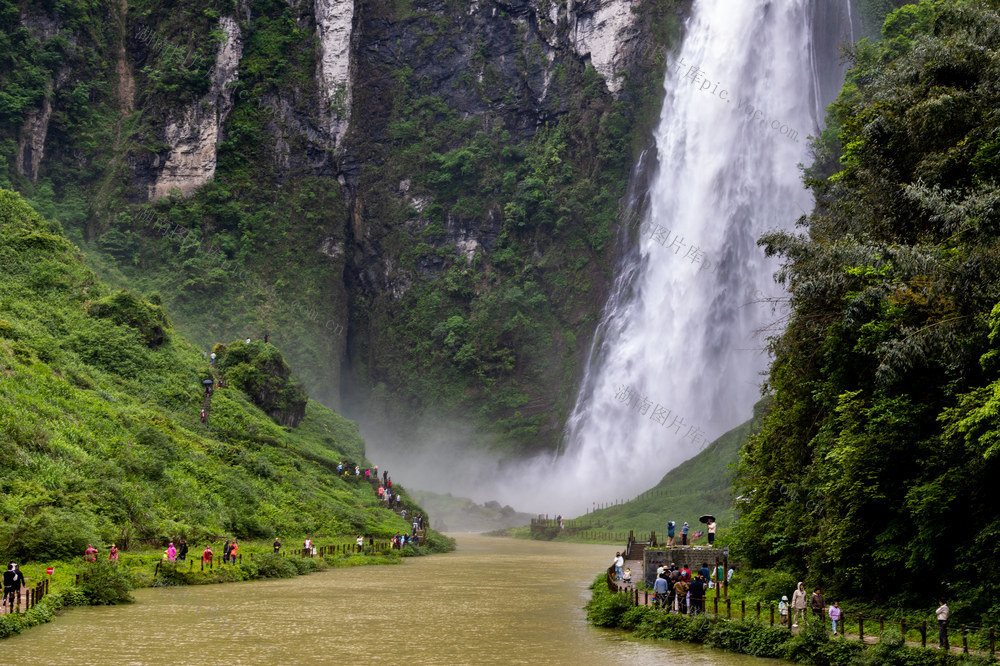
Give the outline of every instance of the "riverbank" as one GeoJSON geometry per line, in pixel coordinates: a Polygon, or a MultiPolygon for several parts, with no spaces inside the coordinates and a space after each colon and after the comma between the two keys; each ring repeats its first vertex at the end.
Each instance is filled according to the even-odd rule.
{"type": "MultiPolygon", "coordinates": [[[[367,541],[359,548],[354,538],[340,537],[314,540],[318,556],[303,557],[301,549],[282,548],[278,554],[274,552],[273,541],[241,541],[236,564],[223,564],[220,546],[211,563],[202,562],[201,552],[190,551],[186,560],[167,561],[159,549],[119,553],[118,564],[110,564],[104,552],[98,562],[56,561],[21,565],[29,588],[48,577],[50,592],[29,610],[23,602],[21,611],[0,614],[0,639],[18,634],[29,628],[51,621],[59,611],[67,607],[129,603],[133,600],[131,590],[142,588],[216,584],[269,579],[290,578],[326,569],[399,564],[404,557],[416,557],[454,550],[455,540],[429,531],[425,545],[392,549],[386,540],[377,540],[373,546],[367,541]],[[53,574],[45,573],[51,567],[53,574]]],[[[295,546],[303,542],[295,538],[295,546]]]]}
{"type": "Polygon", "coordinates": [[[745,619],[745,609],[739,619],[712,613],[691,616],[664,611],[643,604],[647,596],[645,592],[614,592],[609,587],[607,574],[601,573],[591,586],[592,596],[585,606],[588,622],[594,626],[624,630],[636,638],[670,640],[701,644],[717,649],[756,657],[779,658],[795,663],[840,665],[867,664],[897,664],[937,666],[949,666],[959,664],[996,664],[995,659],[985,654],[966,654],[956,651],[941,651],[923,648],[906,643],[902,634],[891,629],[885,630],[876,638],[869,636],[863,641],[856,635],[831,635],[825,622],[812,624],[796,633],[759,618],[745,619]],[[641,596],[640,604],[634,601],[641,596]]]}

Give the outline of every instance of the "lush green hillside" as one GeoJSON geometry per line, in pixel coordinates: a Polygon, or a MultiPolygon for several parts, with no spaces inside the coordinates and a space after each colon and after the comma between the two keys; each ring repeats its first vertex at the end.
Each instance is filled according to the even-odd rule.
{"type": "Polygon", "coordinates": [[[769,382],[775,400],[759,431],[744,450],[738,480],[739,492],[752,500],[739,526],[741,555],[756,566],[782,568],[844,596],[928,607],[945,593],[966,622],[1000,617],[1000,545],[1000,483],[997,346],[1000,342],[1000,187],[1000,19],[994,2],[928,0],[899,10],[886,21],[879,44],[861,44],[850,53],[852,67],[807,175],[819,203],[799,234],[772,234],[761,240],[768,253],[785,257],[780,279],[790,290],[792,313],[786,333],[772,342],[774,359],[769,382]]]}
{"type": "Polygon", "coordinates": [[[389,535],[408,526],[391,511],[379,508],[370,486],[352,477],[338,478],[334,470],[340,460],[365,464],[364,447],[356,426],[318,403],[310,401],[296,429],[277,425],[304,395],[292,378],[277,373],[262,390],[260,373],[285,365],[273,345],[237,343],[220,363],[232,372],[230,386],[215,390],[207,426],[199,422],[204,392],[200,382],[211,374],[205,355],[179,336],[156,300],[108,288],[84,264],[79,250],[64,238],[57,224],[43,219],[15,193],[0,189],[0,548],[20,558],[52,558],[80,554],[88,542],[130,544],[142,538],[233,534],[245,538],[320,532],[389,535]],[[267,415],[254,403],[277,395],[267,415]]]}

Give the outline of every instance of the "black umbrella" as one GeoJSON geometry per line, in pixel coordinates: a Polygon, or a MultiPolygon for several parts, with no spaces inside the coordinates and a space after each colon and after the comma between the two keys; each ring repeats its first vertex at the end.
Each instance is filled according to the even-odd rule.
{"type": "Polygon", "coordinates": [[[705,515],[700,516],[699,521],[703,523],[715,522],[715,518],[713,515],[709,514],[705,514],[705,515]]]}

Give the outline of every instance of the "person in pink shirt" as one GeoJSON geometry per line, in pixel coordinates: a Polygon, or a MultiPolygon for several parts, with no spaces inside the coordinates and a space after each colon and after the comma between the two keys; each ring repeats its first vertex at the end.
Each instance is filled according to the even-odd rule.
{"type": "Polygon", "coordinates": [[[168,547],[167,552],[166,550],[167,556],[168,561],[173,561],[176,559],[177,551],[173,543],[171,542],[168,547]]]}
{"type": "Polygon", "coordinates": [[[118,562],[118,550],[115,544],[112,544],[110,548],[109,555],[109,561],[114,562],[118,562]]]}
{"type": "Polygon", "coordinates": [[[98,550],[91,545],[93,544],[89,544],[85,552],[85,560],[88,562],[96,562],[96,558],[98,550]]]}

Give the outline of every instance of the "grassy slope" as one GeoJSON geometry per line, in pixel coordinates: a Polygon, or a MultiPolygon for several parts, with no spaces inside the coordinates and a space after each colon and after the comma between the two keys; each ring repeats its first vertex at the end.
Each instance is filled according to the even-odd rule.
{"type": "MultiPolygon", "coordinates": [[[[148,347],[135,327],[87,314],[94,304],[113,293],[84,265],[80,251],[62,236],[57,224],[43,220],[15,193],[0,189],[0,547],[20,557],[51,558],[79,554],[88,541],[122,543],[137,537],[234,535],[265,538],[273,534],[292,535],[314,532],[390,534],[407,526],[390,511],[378,508],[369,485],[347,478],[337,478],[329,469],[344,458],[363,463],[364,446],[356,426],[316,402],[309,403],[305,421],[295,431],[276,425],[234,388],[216,391],[209,427],[200,425],[201,381],[208,369],[202,354],[166,325],[164,342],[148,347]]],[[[143,307],[155,314],[159,308],[146,302],[143,307]]]]}

